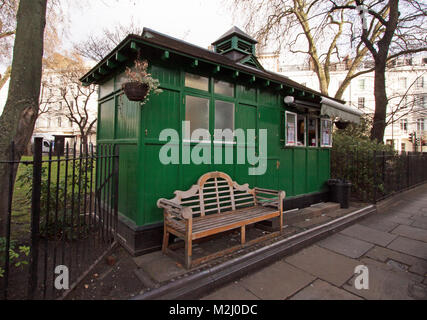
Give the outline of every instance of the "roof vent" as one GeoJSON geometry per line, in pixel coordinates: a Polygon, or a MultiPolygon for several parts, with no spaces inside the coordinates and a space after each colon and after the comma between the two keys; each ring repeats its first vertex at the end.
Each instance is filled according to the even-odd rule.
{"type": "Polygon", "coordinates": [[[232,60],[253,67],[263,70],[262,66],[258,61],[256,57],[256,52],[255,47],[258,42],[240,29],[238,27],[234,26],[217,40],[214,42],[212,44],[216,53],[226,56],[232,60]]]}

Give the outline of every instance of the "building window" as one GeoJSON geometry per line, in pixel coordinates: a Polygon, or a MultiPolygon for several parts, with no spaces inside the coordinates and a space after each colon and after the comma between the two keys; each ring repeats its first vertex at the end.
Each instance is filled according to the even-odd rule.
{"type": "Polygon", "coordinates": [[[228,129],[232,131],[234,130],[234,104],[232,103],[219,100],[215,101],[215,129],[218,130],[224,130],[228,129]]]}
{"type": "Polygon", "coordinates": [[[358,108],[361,109],[365,108],[365,97],[359,97],[358,100],[358,108]]]}
{"type": "Polygon", "coordinates": [[[63,118],[59,117],[57,119],[57,125],[60,129],[62,126],[62,119],[63,118]]]}
{"type": "Polygon", "coordinates": [[[234,86],[232,83],[221,81],[215,80],[214,86],[214,90],[216,94],[224,95],[225,96],[234,97],[234,86]]]}
{"type": "Polygon", "coordinates": [[[306,146],[306,116],[297,114],[297,145],[300,146],[306,146]]]}
{"type": "Polygon", "coordinates": [[[361,90],[365,90],[365,79],[359,79],[358,84],[359,89],[361,90]]]}
{"type": "Polygon", "coordinates": [[[185,119],[190,122],[190,131],[186,130],[185,135],[184,133],[184,138],[189,140],[193,132],[198,129],[204,129],[209,130],[209,99],[191,96],[186,96],[186,114],[185,119]]]}
{"type": "Polygon", "coordinates": [[[69,127],[73,127],[73,122],[70,118],[69,121],[69,127]]]}
{"type": "Polygon", "coordinates": [[[423,132],[425,129],[425,119],[423,118],[419,118],[421,119],[417,119],[417,131],[419,132],[423,132]]]}
{"type": "Polygon", "coordinates": [[[427,99],[425,95],[423,94],[418,94],[420,95],[416,95],[415,98],[416,105],[422,108],[426,108],[427,106],[427,99]]]}
{"type": "Polygon", "coordinates": [[[292,146],[296,145],[296,135],[297,121],[297,117],[296,113],[286,112],[286,145],[288,146],[292,146]]]}
{"type": "Polygon", "coordinates": [[[406,89],[407,87],[407,78],[405,77],[401,78],[398,78],[398,85],[399,89],[406,89]]]}
{"type": "Polygon", "coordinates": [[[316,118],[310,118],[309,116],[308,123],[308,145],[311,147],[317,147],[318,145],[318,122],[316,118]]]}
{"type": "Polygon", "coordinates": [[[51,118],[48,118],[47,123],[47,127],[50,128],[51,126],[51,118]]]}
{"type": "Polygon", "coordinates": [[[401,143],[401,152],[406,152],[406,144],[405,143],[401,143]]]}
{"type": "Polygon", "coordinates": [[[405,132],[405,134],[408,130],[408,120],[406,119],[402,119],[400,122],[400,127],[401,131],[405,132]]]}
{"type": "Polygon", "coordinates": [[[418,78],[417,77],[416,84],[416,88],[424,88],[424,77],[422,76],[418,78]]]}
{"type": "Polygon", "coordinates": [[[196,89],[205,91],[209,91],[209,78],[196,75],[188,73],[186,73],[185,76],[185,86],[188,87],[196,89]]]}
{"type": "Polygon", "coordinates": [[[321,119],[321,147],[331,147],[332,145],[332,121],[328,119],[321,119]]]}

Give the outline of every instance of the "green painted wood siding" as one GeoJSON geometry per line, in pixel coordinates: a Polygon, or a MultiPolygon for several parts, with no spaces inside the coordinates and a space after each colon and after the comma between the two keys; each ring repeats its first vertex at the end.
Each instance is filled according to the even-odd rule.
{"type": "MultiPolygon", "coordinates": [[[[216,96],[213,91],[214,78],[210,75],[210,90],[206,92],[184,87],[185,72],[199,73],[197,68],[187,69],[159,60],[151,68],[151,74],[160,80],[163,91],[159,96],[152,95],[144,106],[128,101],[118,90],[109,99],[100,101],[99,108],[98,142],[112,142],[120,145],[120,169],[119,208],[121,213],[140,226],[161,222],[163,218],[163,212],[155,206],[157,201],[161,197],[172,198],[175,190],[186,190],[194,184],[203,173],[216,170],[225,172],[240,184],[249,183],[251,187],[255,186],[285,190],[288,197],[322,191],[326,187],[325,182],[330,178],[330,150],[323,148],[295,147],[283,147],[281,140],[284,129],[283,116],[284,109],[283,98],[277,91],[268,90],[261,85],[255,86],[238,83],[232,78],[222,78],[218,80],[235,83],[235,97],[216,96]],[[158,140],[162,129],[171,128],[179,131],[181,139],[179,143],[181,156],[182,139],[181,122],[185,120],[185,96],[190,95],[208,98],[210,102],[210,130],[212,134],[215,123],[215,99],[231,102],[235,104],[235,129],[268,129],[267,173],[262,176],[250,176],[248,172],[250,164],[238,165],[214,164],[214,151],[219,146],[211,144],[211,164],[207,165],[184,164],[164,166],[159,159],[159,151],[165,143],[158,140]]],[[[238,148],[248,149],[246,145],[232,145],[235,162],[238,148]]],[[[201,73],[206,77],[210,74],[201,73]]]]}

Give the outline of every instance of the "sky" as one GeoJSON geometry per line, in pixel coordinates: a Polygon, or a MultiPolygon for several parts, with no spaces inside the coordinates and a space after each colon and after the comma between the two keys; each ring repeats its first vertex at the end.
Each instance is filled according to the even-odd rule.
{"type": "MultiPolygon", "coordinates": [[[[119,23],[123,25],[132,20],[136,24],[149,28],[206,48],[234,25],[232,12],[225,4],[227,0],[91,0],[79,1],[69,0],[68,5],[63,7],[64,13],[68,21],[67,31],[63,37],[64,49],[71,49],[73,44],[87,39],[90,34],[100,35],[105,28],[112,28],[119,23]]],[[[8,86],[6,84],[0,92],[0,115],[7,97],[8,86]]],[[[237,26],[242,27],[237,22],[237,26]]]]}
{"type": "Polygon", "coordinates": [[[135,23],[203,47],[206,47],[233,26],[233,15],[225,5],[226,0],[91,0],[87,0],[89,5],[83,8],[77,5],[72,5],[67,13],[70,18],[71,27],[68,37],[73,41],[80,41],[85,39],[91,34],[98,34],[105,28],[113,27],[118,24],[124,24],[132,19],[135,23]]]}

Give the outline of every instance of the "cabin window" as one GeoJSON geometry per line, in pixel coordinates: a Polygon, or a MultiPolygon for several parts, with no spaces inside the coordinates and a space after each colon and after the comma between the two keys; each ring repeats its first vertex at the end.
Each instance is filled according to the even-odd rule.
{"type": "Polygon", "coordinates": [[[328,119],[321,119],[321,146],[324,147],[331,147],[332,145],[332,121],[328,119]]]}
{"type": "MultiPolygon", "coordinates": [[[[234,105],[233,103],[217,100],[215,102],[215,129],[218,130],[223,130],[230,129],[228,130],[234,131],[234,105]]],[[[226,141],[227,140],[233,140],[232,137],[227,137],[226,141]]]]}
{"type": "Polygon", "coordinates": [[[316,118],[309,117],[308,120],[308,145],[311,147],[318,147],[318,122],[316,118]]]}
{"type": "Polygon", "coordinates": [[[216,94],[224,95],[225,96],[234,97],[234,86],[232,83],[216,80],[215,79],[215,84],[214,89],[216,94]]]}
{"type": "Polygon", "coordinates": [[[196,75],[188,73],[186,73],[185,76],[185,86],[188,87],[196,89],[205,91],[209,91],[209,78],[196,75]]]}
{"type": "Polygon", "coordinates": [[[198,129],[204,129],[209,130],[209,99],[191,96],[186,96],[186,112],[185,119],[190,122],[190,136],[187,136],[188,132],[186,131],[185,139],[190,139],[193,132],[198,129]]]}
{"type": "Polygon", "coordinates": [[[306,116],[297,114],[297,146],[306,146],[306,116]]]}
{"type": "Polygon", "coordinates": [[[296,145],[296,131],[297,125],[296,120],[297,122],[297,117],[296,113],[286,112],[286,144],[287,146],[291,146],[296,145]]]}

